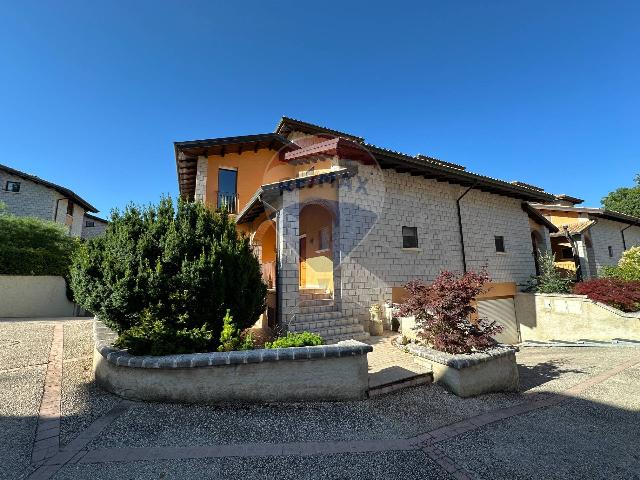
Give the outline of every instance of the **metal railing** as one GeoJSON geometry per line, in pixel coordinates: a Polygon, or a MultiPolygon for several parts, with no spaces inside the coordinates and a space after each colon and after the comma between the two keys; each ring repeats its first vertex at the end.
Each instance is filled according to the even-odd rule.
{"type": "Polygon", "coordinates": [[[234,214],[238,213],[239,209],[239,197],[237,193],[225,192],[217,192],[217,209],[225,209],[229,213],[234,214]]]}

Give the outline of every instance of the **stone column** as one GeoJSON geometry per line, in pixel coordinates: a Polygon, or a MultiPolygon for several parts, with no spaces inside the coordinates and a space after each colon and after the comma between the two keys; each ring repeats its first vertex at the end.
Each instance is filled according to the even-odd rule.
{"type": "Polygon", "coordinates": [[[278,249],[277,294],[280,300],[278,308],[278,319],[282,328],[286,330],[288,324],[297,311],[299,298],[299,214],[300,210],[299,201],[299,191],[295,189],[291,191],[282,191],[282,208],[278,211],[276,216],[278,249]]]}
{"type": "Polygon", "coordinates": [[[197,201],[206,202],[206,190],[208,170],[208,161],[207,157],[199,156],[197,160],[195,191],[194,200],[197,201]]]}

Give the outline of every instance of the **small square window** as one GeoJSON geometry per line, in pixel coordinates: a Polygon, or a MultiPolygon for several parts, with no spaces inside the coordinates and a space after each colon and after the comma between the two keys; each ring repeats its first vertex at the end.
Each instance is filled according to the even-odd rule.
{"type": "Polygon", "coordinates": [[[402,228],[403,244],[403,248],[418,248],[418,242],[417,227],[409,227],[403,226],[402,228]]]}
{"type": "Polygon", "coordinates": [[[496,252],[503,253],[505,252],[504,237],[502,236],[495,236],[495,246],[496,252]]]}
{"type": "Polygon", "coordinates": [[[612,246],[608,246],[608,251],[609,257],[613,257],[614,255],[612,246]]]}
{"type": "Polygon", "coordinates": [[[7,191],[16,193],[20,191],[21,182],[9,181],[7,181],[5,190],[7,191]]]}
{"type": "Polygon", "coordinates": [[[86,227],[95,227],[95,225],[94,221],[86,221],[85,226],[86,227]]]}
{"type": "Polygon", "coordinates": [[[320,230],[319,235],[319,245],[318,250],[320,251],[329,250],[329,228],[325,227],[320,230]]]}

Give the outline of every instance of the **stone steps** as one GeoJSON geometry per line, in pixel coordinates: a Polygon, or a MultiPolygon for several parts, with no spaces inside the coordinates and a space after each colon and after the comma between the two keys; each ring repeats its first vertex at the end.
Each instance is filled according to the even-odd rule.
{"type": "Polygon", "coordinates": [[[333,318],[321,320],[303,321],[295,321],[289,324],[289,331],[310,331],[319,332],[325,329],[343,326],[354,325],[359,325],[358,319],[346,318],[339,316],[337,318],[333,318]]]}
{"type": "Polygon", "coordinates": [[[344,340],[351,340],[364,341],[369,338],[369,332],[364,332],[361,327],[361,333],[356,333],[344,334],[328,336],[323,337],[325,344],[334,344],[344,340]]]}
{"type": "Polygon", "coordinates": [[[332,300],[325,301],[323,300],[317,300],[313,302],[326,302],[313,305],[299,305],[299,314],[308,314],[329,312],[335,310],[335,306],[332,300]]]}
{"type": "Polygon", "coordinates": [[[309,323],[322,321],[327,320],[334,320],[342,318],[342,312],[334,310],[330,310],[328,311],[324,311],[312,313],[295,313],[292,323],[309,323]]]}
{"type": "Polygon", "coordinates": [[[307,292],[300,289],[299,296],[299,301],[320,300],[332,300],[333,298],[330,293],[320,292],[307,292]]]}
{"type": "Polygon", "coordinates": [[[406,388],[433,383],[433,376],[432,372],[427,372],[425,373],[417,374],[403,378],[399,380],[370,387],[368,391],[368,395],[370,398],[394,392],[406,388]]]}

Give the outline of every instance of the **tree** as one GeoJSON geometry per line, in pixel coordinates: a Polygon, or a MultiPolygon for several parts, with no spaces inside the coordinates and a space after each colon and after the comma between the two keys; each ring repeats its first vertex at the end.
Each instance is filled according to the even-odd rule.
{"type": "Polygon", "coordinates": [[[253,325],[264,309],[266,291],[258,261],[252,251],[247,237],[239,235],[232,219],[225,213],[213,212],[202,204],[178,200],[176,207],[170,198],[164,198],[158,205],[145,207],[129,206],[123,212],[115,211],[104,235],[85,242],[75,257],[72,269],[72,286],[78,302],[119,334],[118,345],[129,349],[131,353],[158,355],[216,350],[219,344],[225,316],[228,310],[238,331],[253,325]]]}
{"type": "Polygon", "coordinates": [[[622,187],[617,189],[610,193],[602,199],[602,204],[605,209],[640,217],[640,174],[635,176],[635,186],[631,187],[622,187]]]}

